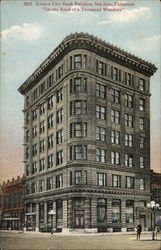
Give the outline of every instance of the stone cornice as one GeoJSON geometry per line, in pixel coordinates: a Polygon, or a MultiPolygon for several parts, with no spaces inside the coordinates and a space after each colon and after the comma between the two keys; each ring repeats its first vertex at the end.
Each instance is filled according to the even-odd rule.
{"type": "Polygon", "coordinates": [[[149,77],[155,73],[157,69],[155,65],[150,63],[127,52],[113,45],[95,37],[86,33],[75,33],[71,34],[65,38],[43,62],[32,74],[18,89],[21,94],[24,94],[46,74],[68,53],[73,50],[80,49],[85,49],[97,54],[98,55],[117,63],[125,66],[126,67],[139,72],[149,77]]]}

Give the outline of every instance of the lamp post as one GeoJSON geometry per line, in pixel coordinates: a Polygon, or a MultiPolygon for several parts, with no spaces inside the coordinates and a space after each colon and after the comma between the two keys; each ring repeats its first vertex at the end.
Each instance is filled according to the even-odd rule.
{"type": "Polygon", "coordinates": [[[53,210],[52,209],[49,213],[50,216],[51,214],[52,218],[52,227],[51,234],[53,234],[53,218],[56,214],[57,213],[53,210]]]}
{"type": "Polygon", "coordinates": [[[152,220],[151,220],[152,234],[152,240],[155,240],[155,214],[156,210],[160,209],[159,208],[159,204],[156,204],[155,201],[151,201],[151,202],[147,204],[147,207],[151,213],[152,216],[153,214],[153,226],[152,224],[152,220]]]}

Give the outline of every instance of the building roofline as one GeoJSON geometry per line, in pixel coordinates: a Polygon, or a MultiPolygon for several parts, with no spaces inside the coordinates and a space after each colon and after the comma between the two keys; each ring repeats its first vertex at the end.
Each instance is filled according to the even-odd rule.
{"type": "Polygon", "coordinates": [[[80,49],[85,49],[88,45],[92,51],[97,53],[96,48],[99,52],[99,50],[103,52],[103,56],[108,58],[112,61],[117,62],[119,59],[120,63],[121,64],[125,64],[127,68],[128,67],[130,68],[135,67],[135,70],[140,72],[140,70],[144,74],[150,77],[151,76],[155,73],[157,69],[155,65],[136,56],[132,54],[131,54],[124,50],[105,41],[87,33],[76,33],[68,35],[52,52],[40,65],[27,79],[20,87],[18,90],[21,94],[25,94],[30,85],[31,87],[33,82],[37,82],[46,72],[47,68],[50,68],[54,62],[56,63],[61,60],[61,56],[63,56],[65,51],[67,54],[68,52],[76,49],[78,48],[76,47],[72,47],[72,44],[78,45],[78,41],[82,45],[78,47],[80,49]],[[83,45],[86,44],[86,47],[83,45]]]}

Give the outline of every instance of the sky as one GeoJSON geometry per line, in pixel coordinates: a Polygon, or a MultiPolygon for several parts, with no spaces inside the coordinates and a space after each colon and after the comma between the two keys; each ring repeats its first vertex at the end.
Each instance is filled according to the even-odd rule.
{"type": "Polygon", "coordinates": [[[4,181],[18,175],[22,176],[23,172],[23,112],[24,98],[18,91],[19,87],[67,35],[76,32],[87,32],[96,36],[156,65],[158,69],[154,76],[151,77],[151,167],[157,172],[161,172],[161,83],[161,73],[160,69],[161,65],[161,50],[160,46],[161,42],[161,15],[160,0],[155,0],[151,1],[147,0],[122,1],[118,2],[109,0],[99,1],[90,0],[88,1],[72,1],[68,0],[46,1],[25,1],[3,0],[1,3],[1,74],[0,97],[0,181],[4,181]],[[87,11],[86,7],[93,10],[87,11]],[[70,5],[64,7],[64,3],[70,5]],[[90,6],[83,6],[84,3],[90,6]]]}

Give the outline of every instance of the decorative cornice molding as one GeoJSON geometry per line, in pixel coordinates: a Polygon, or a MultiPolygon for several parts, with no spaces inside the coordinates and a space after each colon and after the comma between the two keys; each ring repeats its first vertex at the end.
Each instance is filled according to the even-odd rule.
{"type": "Polygon", "coordinates": [[[143,73],[144,74],[150,77],[155,73],[157,69],[155,65],[148,62],[134,55],[127,52],[120,48],[98,38],[94,36],[87,33],[74,33],[76,34],[71,34],[64,39],[42,63],[25,82],[21,85],[19,89],[18,89],[21,94],[25,94],[30,85],[32,87],[32,82],[37,82],[53,67],[63,58],[64,54],[66,54],[73,50],[78,49],[85,49],[93,52],[97,54],[114,62],[116,62],[127,67],[143,73]]]}

